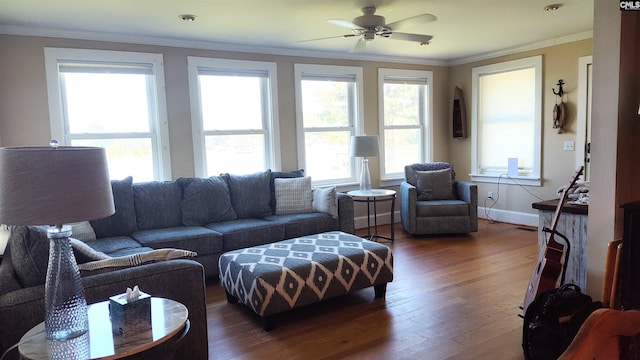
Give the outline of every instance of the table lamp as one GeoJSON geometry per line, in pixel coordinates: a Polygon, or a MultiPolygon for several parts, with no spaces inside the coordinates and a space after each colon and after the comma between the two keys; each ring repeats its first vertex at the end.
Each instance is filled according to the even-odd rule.
{"type": "Polygon", "coordinates": [[[51,147],[12,147],[0,148],[0,223],[12,225],[49,225],[48,236],[50,249],[45,288],[45,330],[47,338],[53,340],[63,340],[80,336],[88,331],[87,305],[78,268],[69,239],[72,234],[71,228],[63,224],[102,218],[114,213],[113,197],[109,179],[105,152],[104,148],[57,146],[57,141],[52,141],[51,147]]]}
{"type": "Polygon", "coordinates": [[[351,141],[350,152],[352,157],[362,157],[362,160],[360,176],[360,191],[371,191],[371,179],[369,170],[367,157],[377,156],[379,155],[378,136],[369,136],[365,135],[363,136],[352,136],[351,141]]]}

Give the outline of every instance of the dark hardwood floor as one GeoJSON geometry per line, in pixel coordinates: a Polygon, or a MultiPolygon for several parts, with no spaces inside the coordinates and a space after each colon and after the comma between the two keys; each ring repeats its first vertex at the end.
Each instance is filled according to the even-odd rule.
{"type": "MultiPolygon", "coordinates": [[[[478,232],[469,235],[412,237],[403,230],[400,224],[395,224],[395,243],[383,242],[392,248],[394,255],[394,281],[388,285],[386,299],[374,299],[373,288],[363,289],[354,293],[284,313],[277,317],[277,329],[265,333],[257,319],[244,307],[227,303],[224,291],[216,281],[210,281],[207,288],[209,347],[210,359],[493,359],[522,359],[521,342],[522,319],[518,317],[526,286],[537,260],[537,229],[480,220],[478,232]]],[[[380,227],[380,233],[389,234],[389,225],[380,227]]]]}

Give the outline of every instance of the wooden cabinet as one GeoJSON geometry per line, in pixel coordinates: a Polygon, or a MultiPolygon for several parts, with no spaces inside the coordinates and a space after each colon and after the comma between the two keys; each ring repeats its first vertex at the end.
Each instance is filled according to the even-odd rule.
{"type": "MultiPolygon", "coordinates": [[[[568,240],[570,245],[565,278],[565,283],[572,283],[577,285],[584,291],[586,290],[587,272],[586,264],[587,260],[587,236],[588,206],[584,205],[579,205],[565,204],[559,217],[556,230],[565,236],[568,240]]],[[[539,247],[538,258],[542,257],[549,234],[542,231],[544,227],[550,228],[559,199],[555,199],[541,202],[533,203],[531,206],[539,211],[538,247],[539,247]]],[[[560,243],[564,244],[562,239],[556,235],[555,240],[560,243]]],[[[567,250],[567,246],[565,246],[565,253],[567,250]]]]}

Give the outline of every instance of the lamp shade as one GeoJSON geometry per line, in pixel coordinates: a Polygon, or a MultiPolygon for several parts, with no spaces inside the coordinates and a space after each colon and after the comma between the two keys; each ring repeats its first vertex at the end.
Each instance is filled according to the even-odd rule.
{"type": "Polygon", "coordinates": [[[12,147],[0,148],[0,223],[12,225],[59,225],[105,217],[114,213],[113,197],[109,179],[105,149],[95,147],[61,147],[12,147]]]}
{"type": "Polygon", "coordinates": [[[378,136],[369,136],[365,135],[363,136],[352,136],[351,141],[350,152],[352,157],[370,157],[379,155],[378,136]]]}

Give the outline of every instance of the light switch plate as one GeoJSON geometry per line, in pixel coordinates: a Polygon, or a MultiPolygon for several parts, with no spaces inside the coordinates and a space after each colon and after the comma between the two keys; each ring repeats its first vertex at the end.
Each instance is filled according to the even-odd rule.
{"type": "Polygon", "coordinates": [[[569,140],[564,142],[564,148],[563,146],[564,151],[574,151],[575,149],[575,142],[569,140]]]}

